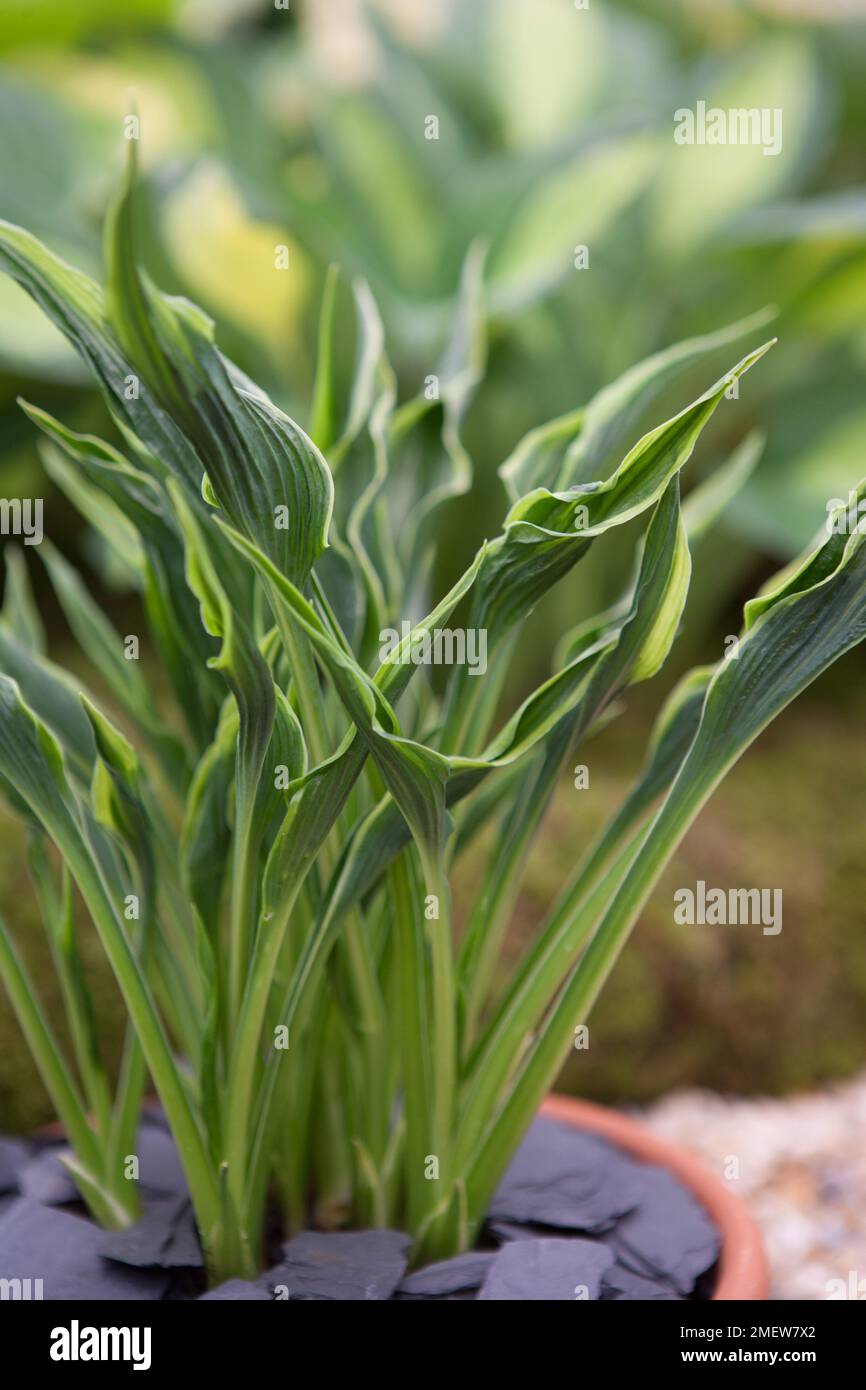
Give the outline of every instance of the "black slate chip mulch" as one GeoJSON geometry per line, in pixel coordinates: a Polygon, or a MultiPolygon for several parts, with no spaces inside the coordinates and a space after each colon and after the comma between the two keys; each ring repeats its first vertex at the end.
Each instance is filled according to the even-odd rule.
{"type": "Polygon", "coordinates": [[[0,1195],[18,1192],[20,1183],[20,1174],[22,1169],[28,1161],[30,1152],[29,1147],[23,1143],[15,1140],[0,1137],[0,1195]]]}
{"type": "Polygon", "coordinates": [[[140,1220],[134,1225],[122,1231],[104,1233],[99,1246],[100,1254],[107,1259],[133,1267],[166,1269],[202,1268],[204,1263],[195,1225],[191,1204],[186,1197],[153,1198],[146,1204],[140,1220]]]}
{"type": "Polygon", "coordinates": [[[680,1294],[664,1279],[646,1277],[638,1274],[616,1262],[603,1275],[602,1282],[601,1299],[607,1301],[684,1301],[684,1296],[680,1294]]]}
{"type": "Polygon", "coordinates": [[[398,1294],[432,1297],[442,1297],[479,1288],[497,1256],[494,1252],[474,1251],[447,1260],[435,1262],[412,1273],[404,1278],[398,1287],[398,1294]]]}
{"type": "Polygon", "coordinates": [[[601,1139],[541,1118],[531,1126],[489,1207],[488,1219],[541,1225],[595,1234],[610,1230],[623,1215],[632,1209],[637,1199],[634,1170],[639,1166],[601,1139]]]}
{"type": "Polygon", "coordinates": [[[69,1205],[80,1202],[80,1194],[71,1174],[62,1161],[61,1155],[70,1151],[63,1146],[40,1147],[25,1163],[19,1173],[19,1187],[21,1195],[45,1205],[54,1206],[69,1205]]]}
{"type": "Polygon", "coordinates": [[[81,1300],[102,1301],[160,1300],[166,1289],[169,1277],[161,1271],[132,1270],[103,1259],[99,1253],[104,1232],[92,1222],[21,1197],[0,1217],[0,1270],[6,1278],[42,1280],[42,1298],[47,1301],[81,1300]]]}
{"type": "Polygon", "coordinates": [[[497,1255],[478,1294],[479,1300],[542,1301],[596,1300],[600,1297],[602,1277],[615,1261],[612,1253],[600,1242],[583,1239],[555,1237],[508,1242],[497,1255]]]}
{"type": "Polygon", "coordinates": [[[0,1274],[43,1279],[45,1298],[144,1299],[203,1297],[207,1301],[415,1300],[676,1300],[702,1296],[719,1250],[719,1234],[695,1199],[664,1169],[639,1162],[602,1139],[543,1118],[535,1121],[492,1201],[478,1250],[406,1273],[411,1239],[400,1231],[306,1232],[285,1243],[281,1262],[255,1281],[233,1280],[200,1296],[203,1262],[176,1146],[157,1116],[143,1121],[136,1143],[144,1208],[141,1220],[128,1231],[109,1233],[57,1206],[73,1201],[83,1211],[72,1180],[61,1162],[62,1147],[0,1141],[0,1274]]]}
{"type": "Polygon", "coordinates": [[[284,1261],[263,1277],[267,1287],[286,1286],[290,1300],[388,1300],[396,1290],[406,1270],[410,1246],[410,1238],[402,1232],[384,1230],[329,1233],[303,1232],[284,1245],[284,1261]]]}
{"type": "Polygon", "coordinates": [[[624,1217],[608,1239],[621,1264],[649,1278],[660,1276],[668,1281],[678,1293],[685,1296],[691,1293],[697,1280],[716,1260],[719,1250],[718,1232],[705,1212],[675,1178],[660,1168],[645,1165],[640,1177],[641,1200],[638,1206],[624,1217]]]}
{"type": "Polygon", "coordinates": [[[139,1182],[145,1191],[157,1194],[184,1196],[188,1193],[185,1176],[177,1148],[171,1135],[156,1120],[146,1119],[139,1129],[134,1148],[139,1161],[139,1182]]]}
{"type": "Polygon", "coordinates": [[[201,1295],[198,1301],[272,1301],[272,1294],[261,1284],[234,1278],[218,1286],[209,1292],[201,1295]]]}

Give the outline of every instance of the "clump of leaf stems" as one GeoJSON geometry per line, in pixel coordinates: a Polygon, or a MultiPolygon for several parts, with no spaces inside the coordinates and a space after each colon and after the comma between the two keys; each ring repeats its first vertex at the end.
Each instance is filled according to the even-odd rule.
{"type": "Polygon", "coordinates": [[[111,714],[50,660],[21,559],[10,553],[0,634],[0,789],[28,827],[31,868],[60,984],[71,1050],[60,1046],[8,930],[0,923],[0,972],[71,1146],[70,1167],[96,1220],[115,1227],[136,1219],[139,1198],[126,1173],[145,1095],[155,1089],[178,1146],[212,1280],[260,1269],[266,1211],[277,1200],[286,1232],[313,1223],[400,1226],[412,1232],[416,1262],[471,1247],[493,1192],[672,852],[724,774],[777,712],[866,631],[866,559],[860,534],[829,534],[746,607],[739,646],[715,667],[690,673],[665,704],[642,771],[614,818],[600,828],[503,987],[495,968],[531,847],[560,778],[595,727],[621,712],[623,692],[660,669],[679,627],[690,580],[690,549],[752,467],[761,443],[751,438],[680,507],[680,476],[705,425],[770,344],[751,350],[684,409],[633,443],[634,420],[677,374],[757,330],[760,318],[677,346],[632,369],[588,405],[526,435],[500,471],[511,502],[503,523],[444,598],[429,593],[442,507],[467,491],[472,475],[460,427],[483,370],[482,254],[470,252],[436,392],[398,404],[376,307],[363,281],[351,287],[358,336],[354,382],[342,391],[334,363],[336,276],[329,279],[322,314],[315,395],[305,432],[216,349],[212,323],[192,304],[159,292],[135,263],[131,167],[106,220],[104,289],[59,260],[23,229],[0,225],[0,261],[76,347],[102,386],[123,448],[74,432],[32,404],[21,406],[44,434],[44,467],[98,535],[114,570],[139,590],[145,629],[137,662],[72,565],[47,542],[39,549],[73,633],[110,696],[111,714]],[[551,677],[503,719],[502,692],[517,634],[539,601],[615,529],[641,516],[647,523],[619,604],[560,637],[551,677]],[[79,953],[76,903],[90,915],[126,1005],[129,1026],[118,1079],[112,1085],[102,1059],[79,953]],[[422,633],[446,627],[459,607],[466,626],[487,632],[487,674],[449,667],[441,694],[410,654],[422,633]],[[451,928],[451,869],[485,827],[493,827],[488,858],[458,946],[451,928]],[[413,632],[389,661],[378,661],[380,633],[410,620],[413,632]]]}

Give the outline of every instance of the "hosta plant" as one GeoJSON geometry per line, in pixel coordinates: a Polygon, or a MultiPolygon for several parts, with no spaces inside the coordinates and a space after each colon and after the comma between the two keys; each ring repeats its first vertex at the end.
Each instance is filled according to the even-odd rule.
{"type": "Polygon", "coordinates": [[[267,1217],[276,1209],[287,1232],[314,1223],[399,1226],[412,1232],[416,1262],[471,1247],[492,1194],[670,855],[720,779],[759,732],[810,681],[866,633],[866,556],[860,535],[826,534],[812,553],[747,606],[741,640],[717,667],[693,672],[666,703],[636,786],[587,850],[506,982],[496,967],[525,864],[556,786],[593,730],[622,712],[626,689],[658,672],[678,630],[690,580],[690,547],[750,468],[753,440],[681,505],[681,473],[712,414],[737,409],[730,388],[767,350],[753,347],[696,399],[634,443],[631,422],[677,373],[755,331],[749,322],[676,347],[635,368],[585,407],[530,433],[501,469],[511,502],[501,526],[448,594],[430,594],[434,558],[471,476],[460,427],[483,366],[479,252],[468,257],[453,335],[433,380],[421,396],[398,404],[375,306],[363,282],[351,288],[357,331],[356,378],[347,388],[333,366],[338,278],[330,279],[319,333],[317,385],[305,431],[219,353],[210,321],[191,303],[161,294],[135,262],[129,175],[106,219],[104,288],[63,263],[21,228],[1,225],[0,260],[86,359],[117,423],[116,444],[73,432],[33,403],[21,405],[44,436],[44,467],[98,535],[103,560],[140,592],[141,631],[117,630],[69,561],[46,541],[37,551],[102,693],[100,700],[51,661],[20,556],[9,553],[0,640],[0,788],[27,828],[30,864],[60,985],[69,1044],[62,1048],[7,926],[0,928],[1,975],[68,1139],[75,1181],[98,1222],[122,1227],[138,1214],[130,1164],[143,1099],[155,1090],[181,1155],[211,1279],[251,1274],[261,1266],[267,1217]],[[557,638],[552,676],[509,714],[501,698],[518,630],[553,585],[566,581],[592,546],[639,517],[644,531],[617,605],[557,638]],[[90,915],[126,1006],[129,1031],[116,1079],[101,1055],[78,942],[82,911],[90,915]],[[488,856],[456,944],[449,881],[461,855],[488,856]],[[588,484],[595,461],[618,447],[623,461],[608,478],[588,484]]]}

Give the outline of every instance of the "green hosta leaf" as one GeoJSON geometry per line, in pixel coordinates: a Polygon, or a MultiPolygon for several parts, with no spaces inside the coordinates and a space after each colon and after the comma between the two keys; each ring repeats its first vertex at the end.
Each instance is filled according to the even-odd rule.
{"type": "Polygon", "coordinates": [[[105,268],[105,312],[128,359],[134,363],[157,398],[191,439],[196,439],[196,419],[193,405],[186,397],[176,369],[164,349],[154,323],[155,315],[151,307],[150,295],[136,264],[133,230],[133,196],[137,167],[137,141],[128,141],[128,155],[122,180],[106,212],[103,236],[105,268]]]}
{"type": "MultiPolygon", "coordinates": [[[[25,703],[15,680],[4,674],[0,678],[0,777],[16,791],[65,852],[67,847],[76,846],[80,838],[78,807],[67,779],[60,745],[54,736],[25,703]]],[[[79,712],[93,744],[89,724],[79,704],[79,712]]]]}
{"type": "Polygon", "coordinates": [[[694,364],[766,325],[774,311],[767,309],[708,335],[689,339],[653,355],[628,370],[614,382],[602,389],[587,406],[536,428],[526,434],[498,471],[514,504],[532,490],[543,487],[557,490],[607,476],[643,415],[659,394],[694,364]]]}
{"type": "Polygon", "coordinates": [[[124,349],[167,412],[196,446],[207,476],[208,498],[224,510],[234,525],[258,545],[293,582],[302,585],[325,543],[334,490],[327,465],[311,440],[261,392],[242,379],[215,349],[213,324],[194,304],[159,293],[138,271],[132,234],[133,153],[127,167],[127,174],[105,226],[106,312],[124,349]]]}
{"type": "Polygon", "coordinates": [[[588,949],[566,985],[550,1018],[527,1056],[516,1083],[477,1152],[469,1178],[470,1210],[480,1214],[509,1156],[559,1066],[576,1021],[583,1021],[615,962],[652,887],[683,836],[722,777],[772,719],[829,665],[866,636],[866,547],[859,531],[846,540],[840,557],[834,536],[825,544],[823,564],[814,556],[753,615],[737,648],[717,669],[704,698],[699,726],[664,803],[645,832],[634,841],[630,863],[588,949]],[[811,567],[813,576],[825,566],[831,553],[837,557],[835,567],[810,583],[806,573],[811,567]]]}
{"type": "MultiPolygon", "coordinates": [[[[657,510],[643,554],[640,574],[633,591],[614,617],[583,626],[580,643],[574,640],[569,664],[528,697],[480,756],[446,755],[452,774],[445,793],[450,806],[472,792],[493,769],[507,768],[530,753],[555,731],[548,757],[530,771],[527,782],[543,805],[578,733],[588,730],[625,685],[651,676],[663,660],[676,633],[688,587],[690,568],[684,531],[679,516],[676,479],[657,510]]],[[[395,806],[385,799],[362,824],[334,883],[331,911],[344,912],[369,891],[407,840],[407,833],[395,806]]],[[[412,643],[407,637],[390,663],[384,663],[376,677],[392,699],[399,692],[393,681],[407,678],[413,667],[399,663],[399,653],[412,643]]],[[[447,620],[449,609],[444,605],[414,631],[429,630],[447,620]]],[[[483,548],[459,587],[466,593],[485,556],[483,548]]],[[[529,808],[510,817],[516,836],[526,827],[529,808]]],[[[511,836],[505,835],[502,862],[510,862],[511,836]]]]}
{"type": "Polygon", "coordinates": [[[364,598],[364,627],[358,643],[362,654],[369,653],[385,621],[396,584],[395,560],[384,522],[381,494],[388,475],[387,424],[393,408],[397,385],[384,348],[384,328],[367,283],[358,279],[352,287],[358,334],[355,369],[341,433],[332,445],[328,455],[341,480],[338,524],[340,539],[335,543],[343,560],[355,574],[364,598]]]}
{"type": "Polygon", "coordinates": [[[340,426],[340,411],[339,390],[336,378],[336,363],[334,354],[335,316],[336,299],[340,276],[338,267],[332,264],[328,267],[323,290],[319,321],[317,361],[309,426],[310,436],[323,453],[328,454],[338,437],[340,426]]]}
{"type": "MultiPolygon", "coordinates": [[[[219,682],[209,672],[206,663],[214,645],[202,628],[197,605],[185,582],[183,545],[180,531],[168,508],[167,498],[157,483],[145,473],[129,464],[116,450],[95,437],[75,433],[38,408],[21,401],[23,410],[55,442],[42,451],[48,472],[81,508],[81,485],[87,488],[87,501],[82,511],[115,551],[132,556],[138,572],[150,629],[196,744],[203,745],[215,723],[219,697],[219,682]]],[[[159,740],[174,757],[168,735],[159,740]]]]}
{"type": "Polygon", "coordinates": [[[539,487],[553,486],[560,475],[566,458],[570,453],[584,426],[587,411],[581,407],[531,430],[520,440],[498,471],[512,503],[518,502],[521,497],[539,487]]]}
{"type": "MultiPolygon", "coordinates": [[[[634,518],[659,499],[671,479],[684,467],[704,426],[710,420],[729,386],[759,361],[771,344],[766,344],[744,358],[692,404],[665,423],[648,433],[632,448],[615,472],[605,482],[579,485],[558,493],[539,487],[514,504],[507,516],[503,534],[489,546],[486,561],[475,587],[470,625],[489,631],[489,659],[511,628],[531,611],[537,602],[584,554],[594,538],[634,518]]],[[[459,730],[468,696],[466,668],[457,668],[449,689],[448,727],[459,730]]]]}
{"type": "MultiPolygon", "coordinates": [[[[86,696],[82,696],[82,704],[93,730],[99,756],[95,765],[92,786],[92,802],[97,821],[118,835],[131,849],[139,863],[148,898],[151,894],[154,868],[149,826],[142,800],[141,769],[136,751],[122,733],[86,696]]],[[[151,914],[154,906],[149,901],[148,910],[151,914]]]]}
{"type": "Polygon", "coordinates": [[[45,633],[33,594],[23,553],[18,547],[6,544],[4,548],[5,568],[5,584],[3,605],[0,618],[7,626],[12,635],[25,647],[42,654],[45,649],[45,633]]]}
{"type": "Polygon", "coordinates": [[[219,653],[210,659],[210,665],[223,675],[238,707],[240,723],[238,776],[246,796],[253,797],[271,734],[275,703],[273,680],[268,667],[251,636],[234,612],[217,574],[194,513],[177,486],[171,486],[171,495],[184,535],[186,546],[187,580],[200,602],[202,621],[206,631],[221,642],[219,653]]]}
{"type": "Polygon", "coordinates": [[[0,670],[17,683],[28,703],[61,742],[75,777],[85,785],[89,784],[95,753],[92,731],[79,703],[80,683],[73,681],[63,669],[54,665],[48,658],[22,645],[5,626],[5,622],[0,622],[0,670]]]}
{"type": "Polygon", "coordinates": [[[699,726],[704,697],[713,673],[712,667],[694,671],[681,681],[664,706],[655,729],[646,765],[620,808],[591,845],[514,972],[508,989],[497,1005],[469,1059],[464,1102],[465,1117],[460,1138],[462,1155],[471,1152],[497,1099],[501,1087],[515,1065],[527,1039],[531,1036],[617,887],[633,851],[633,833],[650,808],[675,777],[699,726]],[[619,855],[600,885],[595,886],[614,856],[619,855]]]}
{"type": "Polygon", "coordinates": [[[0,780],[13,786],[56,843],[77,882],[92,915],[164,1107],[175,1131],[200,1226],[206,1241],[211,1242],[216,1217],[214,1184],[206,1163],[201,1138],[147,984],[114,909],[105,892],[96,863],[83,837],[77,805],[66,777],[61,750],[51,733],[25,705],[15,681],[0,675],[0,780]]]}
{"type": "Polygon", "coordinates": [[[201,921],[210,933],[216,930],[225,877],[230,859],[231,831],[228,813],[234,780],[238,723],[236,710],[230,703],[219,725],[213,742],[204,752],[193,774],[187,796],[180,845],[180,860],[185,889],[201,921]]]}
{"type": "MultiPolygon", "coordinates": [[[[520,753],[533,747],[539,734],[550,730],[543,758],[529,770],[504,827],[461,946],[461,973],[466,999],[466,1033],[470,1039],[483,1004],[512,903],[514,891],[534,833],[564,766],[580,740],[628,684],[650,677],[661,665],[674,639],[686,599],[691,569],[689,554],[679,507],[679,478],[675,473],[656,509],[641,550],[640,567],[628,607],[595,643],[592,628],[584,636],[578,657],[529,701],[514,729],[519,730],[528,717],[530,735],[516,745],[520,753]],[[562,682],[569,691],[569,673],[588,657],[594,657],[573,712],[549,699],[562,682]]],[[[490,760],[493,765],[504,760],[501,756],[490,760]]]]}
{"type": "Polygon", "coordinates": [[[290,622],[297,626],[310,642],[329,673],[349,715],[394,792],[395,798],[417,837],[423,853],[441,840],[444,801],[435,793],[436,810],[426,791],[443,784],[448,772],[445,760],[431,750],[400,737],[395,715],[380,690],[348,653],[332,640],[312,607],[286,577],[282,576],[267,557],[236,532],[227,531],[232,541],[249,559],[285,603],[290,622]]]}
{"type": "Polygon", "coordinates": [[[51,577],[58,600],[81,647],[118,702],[152,735],[157,737],[161,733],[154,714],[152,692],[135,662],[125,659],[123,652],[123,637],[113,627],[84,585],[77,572],[51,543],[46,540],[40,548],[40,555],[51,577]]]}
{"type": "MultiPolygon", "coordinates": [[[[82,1101],[75,1084],[65,1064],[63,1051],[40,1006],[35,989],[4,921],[0,917],[0,975],[43,1082],[82,1165],[86,1164],[90,1175],[101,1172],[101,1156],[82,1101]]],[[[111,1223],[106,1208],[96,1200],[91,1208],[96,1218],[111,1223]]]]}
{"type": "Polygon", "coordinates": [[[775,316],[775,310],[768,308],[712,333],[689,339],[653,355],[631,368],[614,382],[600,391],[586,408],[581,432],[565,455],[555,481],[547,484],[555,491],[606,476],[646,411],[659,394],[691,367],[745,337],[758,332],[775,316]]]}
{"type": "Polygon", "coordinates": [[[752,431],[733,452],[723,465],[718,468],[690,493],[683,506],[683,520],[691,544],[695,544],[704,537],[751,476],[763,453],[765,438],[760,431],[752,431]]]}
{"type": "Polygon", "coordinates": [[[235,780],[235,821],[232,841],[231,910],[229,966],[230,1007],[234,1013],[239,1005],[248,962],[258,899],[258,857],[264,826],[255,814],[260,780],[272,733],[275,714],[275,689],[269,667],[252,637],[235,614],[218,577],[193,512],[176,484],[170,484],[171,496],[184,533],[187,550],[187,578],[191,588],[200,600],[203,625],[212,635],[221,639],[220,653],[211,659],[211,665],[223,674],[236,703],[239,718],[235,780]]]}
{"type": "Polygon", "coordinates": [[[307,754],[301,725],[289,702],[279,689],[275,689],[275,714],[272,733],[256,797],[255,820],[261,827],[261,836],[265,853],[269,851],[275,835],[287,812],[289,787],[295,787],[307,770],[307,754]]]}
{"type": "Polygon", "coordinates": [[[82,472],[59,449],[48,442],[39,445],[40,460],[48,476],[61,494],[65,496],[78,513],[91,527],[104,548],[105,559],[100,573],[112,587],[135,591],[142,587],[145,558],[138,534],[119,508],[96,486],[89,482],[82,472]]]}
{"type": "MultiPolygon", "coordinates": [[[[471,247],[464,264],[450,338],[431,381],[424,391],[395,414],[388,442],[394,458],[393,475],[394,497],[389,496],[389,505],[404,572],[417,590],[416,574],[423,571],[434,537],[433,524],[444,503],[469,491],[472,479],[472,463],[462,439],[463,422],[483,374],[486,358],[486,338],[483,296],[483,277],[486,249],[477,243],[471,247]]],[[[421,592],[410,602],[409,611],[428,600],[428,594],[421,592]]]]}

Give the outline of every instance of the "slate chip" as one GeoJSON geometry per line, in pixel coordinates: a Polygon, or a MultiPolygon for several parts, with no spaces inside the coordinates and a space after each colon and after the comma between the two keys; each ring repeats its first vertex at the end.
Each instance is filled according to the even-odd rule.
{"type": "Polygon", "coordinates": [[[480,1301],[574,1301],[578,1299],[599,1299],[602,1277],[614,1262],[611,1252],[600,1242],[571,1238],[554,1237],[545,1239],[519,1240],[507,1244],[496,1254],[478,1296],[480,1301]]]}
{"type": "Polygon", "coordinates": [[[28,1160],[29,1154],[29,1148],[24,1143],[17,1140],[0,1137],[0,1195],[19,1191],[20,1184],[20,1172],[28,1160]]]}
{"type": "Polygon", "coordinates": [[[231,1279],[199,1297],[198,1301],[271,1301],[271,1296],[261,1284],[238,1279],[231,1279]]]}
{"type": "Polygon", "coordinates": [[[406,1276],[399,1285],[398,1293],[430,1297],[440,1297],[480,1287],[492,1263],[496,1257],[496,1252],[469,1252],[450,1259],[433,1263],[406,1276]]]}
{"type": "Polygon", "coordinates": [[[488,1220],[529,1223],[596,1234],[611,1229],[619,1219],[635,1205],[638,1192],[632,1174],[638,1166],[606,1141],[545,1119],[537,1119],[528,1131],[492,1201],[487,1214],[488,1220]]]}
{"type": "Polygon", "coordinates": [[[100,1253],[107,1259],[133,1267],[167,1269],[186,1268],[202,1268],[204,1262],[197,1234],[191,1205],[186,1198],[155,1198],[146,1204],[140,1220],[124,1231],[103,1233],[99,1247],[100,1253]]]}
{"type": "Polygon", "coordinates": [[[81,1300],[86,1301],[160,1300],[167,1286],[168,1276],[162,1272],[134,1270],[111,1263],[100,1256],[98,1247],[104,1233],[93,1223],[26,1199],[19,1199],[0,1219],[0,1269],[6,1278],[41,1279],[45,1301],[81,1300]]]}
{"type": "Polygon", "coordinates": [[[171,1136],[160,1126],[152,1122],[145,1121],[138,1131],[134,1151],[139,1161],[139,1181],[143,1189],[156,1194],[181,1196],[187,1194],[187,1184],[177,1148],[171,1136]]]}
{"type": "Polygon", "coordinates": [[[556,1234],[555,1229],[531,1223],[511,1223],[499,1221],[494,1221],[485,1225],[485,1233],[493,1237],[500,1245],[515,1240],[540,1239],[556,1234]]]}
{"type": "Polygon", "coordinates": [[[720,1247],[719,1234],[709,1217],[686,1189],[663,1169],[645,1164],[639,1176],[640,1186],[639,1199],[635,1209],[623,1217],[607,1240],[621,1264],[641,1275],[651,1278],[660,1276],[670,1282],[678,1293],[687,1295],[691,1293],[699,1276],[711,1267],[717,1259],[720,1247]]]}
{"type": "Polygon", "coordinates": [[[662,1279],[650,1279],[636,1273],[617,1262],[603,1275],[601,1295],[603,1301],[684,1301],[684,1297],[675,1291],[668,1282],[662,1279]]]}
{"type": "Polygon", "coordinates": [[[291,1239],[284,1247],[284,1261],[261,1280],[271,1290],[275,1284],[285,1284],[292,1300],[387,1300],[393,1295],[405,1272],[411,1240],[401,1232],[384,1230],[328,1233],[306,1232],[291,1239]]]}
{"type": "Polygon", "coordinates": [[[71,1153],[68,1149],[56,1146],[38,1151],[26,1162],[21,1170],[19,1183],[21,1194],[31,1200],[50,1206],[67,1205],[81,1200],[80,1193],[72,1176],[61,1160],[61,1155],[71,1153]]]}

